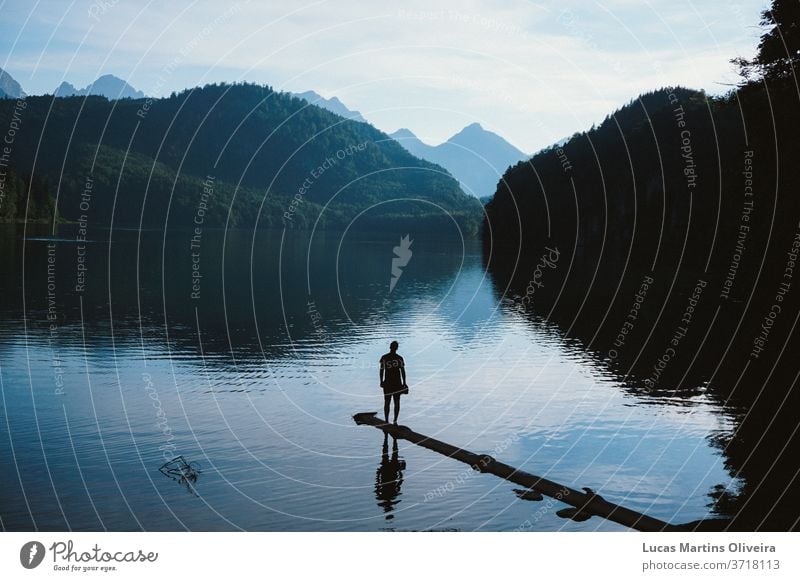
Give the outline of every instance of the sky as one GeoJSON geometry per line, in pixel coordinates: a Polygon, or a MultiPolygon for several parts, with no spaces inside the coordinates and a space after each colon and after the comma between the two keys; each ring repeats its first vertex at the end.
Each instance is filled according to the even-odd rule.
{"type": "Polygon", "coordinates": [[[768,2],[751,0],[605,0],[565,0],[537,2],[522,0],[369,1],[333,0],[266,1],[242,0],[232,2],[119,0],[68,1],[0,0],[0,66],[11,74],[28,94],[51,93],[63,80],[82,88],[104,73],[119,76],[149,96],[163,96],[188,87],[222,81],[246,81],[269,84],[276,89],[297,92],[313,90],[326,97],[336,96],[386,133],[406,126],[428,143],[439,143],[475,121],[530,153],[601,121],[606,115],[643,92],[668,85],[682,85],[720,95],[739,79],[730,58],[754,55],[760,32],[757,23],[768,2]]]}

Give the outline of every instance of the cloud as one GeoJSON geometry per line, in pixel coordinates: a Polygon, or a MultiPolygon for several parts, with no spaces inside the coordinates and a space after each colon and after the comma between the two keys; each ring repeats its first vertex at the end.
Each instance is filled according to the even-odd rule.
{"type": "Polygon", "coordinates": [[[737,55],[751,55],[757,40],[755,25],[765,2],[736,0],[724,6],[693,2],[610,0],[601,3],[572,0],[534,3],[523,0],[440,2],[414,0],[401,3],[310,0],[289,5],[242,0],[227,4],[204,1],[143,4],[126,0],[79,1],[65,9],[60,2],[6,3],[1,31],[11,73],[18,74],[28,92],[51,91],[62,78],[82,87],[104,72],[119,75],[146,92],[164,94],[203,82],[245,79],[297,91],[311,88],[327,96],[336,95],[385,130],[406,126],[430,141],[441,141],[473,120],[499,132],[525,151],[531,151],[588,126],[640,92],[668,84],[682,84],[719,93],[734,77],[728,61],[737,55]],[[10,44],[21,31],[19,44],[10,44]]]}

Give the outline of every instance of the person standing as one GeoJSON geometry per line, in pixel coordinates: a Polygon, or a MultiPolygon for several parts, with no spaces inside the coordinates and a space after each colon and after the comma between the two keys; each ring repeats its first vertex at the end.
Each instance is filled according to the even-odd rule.
{"type": "Polygon", "coordinates": [[[389,418],[390,404],[394,400],[394,424],[397,424],[400,407],[400,398],[401,394],[408,393],[404,360],[397,352],[399,345],[397,341],[390,342],[390,352],[383,355],[380,359],[380,384],[384,392],[384,411],[385,421],[388,425],[389,418]]]}

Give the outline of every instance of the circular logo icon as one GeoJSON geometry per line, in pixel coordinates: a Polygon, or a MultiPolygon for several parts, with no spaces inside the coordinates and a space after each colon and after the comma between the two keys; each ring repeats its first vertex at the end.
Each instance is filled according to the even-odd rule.
{"type": "Polygon", "coordinates": [[[43,544],[37,541],[30,541],[23,545],[20,551],[20,561],[23,567],[27,569],[33,569],[40,565],[45,556],[45,548],[43,544]]]}

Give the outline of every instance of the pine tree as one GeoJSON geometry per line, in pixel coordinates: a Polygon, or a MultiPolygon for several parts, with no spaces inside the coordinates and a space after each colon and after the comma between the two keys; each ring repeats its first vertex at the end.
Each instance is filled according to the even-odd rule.
{"type": "Polygon", "coordinates": [[[739,66],[743,77],[748,80],[759,78],[770,80],[784,79],[791,78],[795,73],[796,68],[800,62],[800,2],[796,0],[773,0],[771,8],[763,12],[760,25],[768,30],[761,36],[756,56],[751,60],[739,58],[732,61],[739,66]]]}

